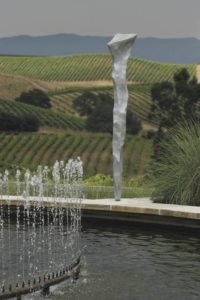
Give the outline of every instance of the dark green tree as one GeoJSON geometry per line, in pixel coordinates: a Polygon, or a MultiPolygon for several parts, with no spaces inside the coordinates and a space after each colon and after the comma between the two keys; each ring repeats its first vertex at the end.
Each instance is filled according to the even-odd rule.
{"type": "Polygon", "coordinates": [[[86,128],[88,131],[97,132],[108,132],[112,134],[113,114],[112,109],[113,111],[113,101],[112,97],[106,94],[100,94],[97,96],[97,100],[95,105],[92,111],[88,116],[86,122],[86,128]]]}
{"type": "MultiPolygon", "coordinates": [[[[108,132],[112,134],[113,126],[113,107],[114,101],[112,97],[108,94],[104,93],[95,94],[91,92],[86,92],[74,100],[73,106],[81,115],[87,117],[86,122],[86,130],[94,132],[108,132]]],[[[141,122],[133,115],[131,111],[127,110],[127,133],[133,135],[138,133],[141,129],[141,122]]]]}
{"type": "Polygon", "coordinates": [[[127,110],[127,114],[126,127],[127,133],[133,135],[137,135],[140,131],[142,129],[142,125],[140,120],[131,112],[133,111],[127,110]]]}
{"type": "Polygon", "coordinates": [[[33,105],[48,109],[49,108],[51,108],[51,104],[50,99],[46,93],[39,89],[34,89],[32,90],[27,92],[23,92],[20,96],[15,99],[15,101],[33,105]]]}
{"type": "Polygon", "coordinates": [[[33,115],[29,114],[13,115],[15,114],[4,112],[0,112],[0,130],[3,131],[12,131],[16,132],[25,131],[30,131],[28,132],[37,131],[39,128],[39,122],[38,118],[33,115]]]}
{"type": "Polygon", "coordinates": [[[97,95],[89,91],[87,91],[85,92],[76,98],[73,102],[73,106],[78,112],[81,116],[87,116],[91,114],[94,110],[96,106],[98,103],[99,99],[97,95]]]}
{"type": "Polygon", "coordinates": [[[149,116],[149,119],[157,122],[158,126],[158,131],[155,137],[154,142],[154,158],[158,158],[159,154],[160,142],[165,138],[167,130],[172,127],[181,122],[185,122],[186,120],[197,119],[199,118],[200,90],[200,84],[198,84],[196,78],[191,79],[187,69],[184,68],[174,74],[174,82],[166,82],[157,83],[153,85],[151,91],[152,103],[149,116]]]}

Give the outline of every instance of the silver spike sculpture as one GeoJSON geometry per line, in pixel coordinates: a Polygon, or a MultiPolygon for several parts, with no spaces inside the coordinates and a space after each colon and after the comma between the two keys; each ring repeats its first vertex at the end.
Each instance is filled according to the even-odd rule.
{"type": "Polygon", "coordinates": [[[122,177],[123,155],[123,149],[126,132],[126,117],[128,101],[128,91],[126,83],[126,72],[128,59],[130,55],[132,47],[136,38],[136,34],[116,34],[111,41],[107,44],[112,56],[113,60],[112,76],[114,89],[114,98],[113,121],[113,174],[114,182],[115,200],[120,202],[121,194],[122,177]]]}

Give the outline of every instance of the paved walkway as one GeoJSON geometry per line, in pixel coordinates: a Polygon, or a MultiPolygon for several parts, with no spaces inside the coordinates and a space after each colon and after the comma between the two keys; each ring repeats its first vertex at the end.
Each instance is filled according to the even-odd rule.
{"type": "Polygon", "coordinates": [[[196,74],[197,82],[200,83],[200,65],[197,65],[196,70],[196,74]]]}

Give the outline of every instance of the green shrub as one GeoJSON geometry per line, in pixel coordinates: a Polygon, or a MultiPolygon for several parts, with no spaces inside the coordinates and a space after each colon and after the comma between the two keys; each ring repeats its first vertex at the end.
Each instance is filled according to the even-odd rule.
{"type": "Polygon", "coordinates": [[[84,184],[88,185],[103,186],[112,186],[113,184],[113,180],[111,176],[109,175],[99,174],[94,175],[96,176],[92,176],[84,180],[84,184]]]}
{"type": "MultiPolygon", "coordinates": [[[[102,174],[98,174],[96,175],[88,178],[84,180],[84,194],[86,199],[102,199],[107,198],[107,199],[115,197],[114,196],[114,191],[113,180],[111,176],[109,176],[102,174]]],[[[138,198],[149,197],[152,193],[153,187],[152,182],[141,176],[142,177],[135,177],[128,179],[124,180],[122,184],[122,198],[138,198]]]]}
{"type": "Polygon", "coordinates": [[[192,122],[188,123],[185,123],[174,128],[169,131],[167,141],[163,142],[161,146],[162,148],[162,156],[159,162],[155,162],[154,167],[154,174],[156,174],[155,183],[155,188],[152,197],[155,202],[160,202],[177,204],[188,205],[200,205],[200,124],[192,122]]]}

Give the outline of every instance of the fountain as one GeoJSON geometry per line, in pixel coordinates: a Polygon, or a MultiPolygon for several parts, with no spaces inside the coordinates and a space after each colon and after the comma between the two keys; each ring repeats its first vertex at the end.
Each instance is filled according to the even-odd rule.
{"type": "Polygon", "coordinates": [[[38,166],[36,172],[31,173],[28,169],[23,172],[17,170],[14,182],[10,178],[8,169],[0,176],[0,270],[0,299],[8,299],[14,296],[21,300],[21,295],[29,293],[41,289],[43,294],[48,294],[50,286],[58,283],[71,277],[76,279],[78,275],[80,267],[80,255],[81,251],[80,242],[81,212],[82,184],[83,169],[81,161],[79,157],[77,160],[69,160],[66,164],[62,161],[56,161],[51,171],[48,167],[38,166]]]}
{"type": "MultiPolygon", "coordinates": [[[[9,170],[0,175],[0,266],[1,270],[0,277],[0,299],[8,299],[15,296],[19,300],[22,295],[41,289],[44,295],[48,294],[50,286],[58,283],[70,277],[77,278],[80,267],[80,241],[81,213],[82,183],[83,170],[81,159],[69,160],[67,164],[56,161],[51,172],[47,166],[39,166],[35,172],[31,173],[28,169],[23,172],[17,169],[14,181],[9,180],[9,170]]],[[[126,128],[126,114],[128,98],[128,92],[126,84],[126,71],[128,58],[136,36],[132,34],[117,34],[108,45],[113,57],[113,70],[112,75],[114,86],[114,106],[113,129],[113,174],[115,185],[115,200],[121,200],[122,154],[126,128]]]]}

